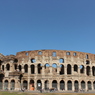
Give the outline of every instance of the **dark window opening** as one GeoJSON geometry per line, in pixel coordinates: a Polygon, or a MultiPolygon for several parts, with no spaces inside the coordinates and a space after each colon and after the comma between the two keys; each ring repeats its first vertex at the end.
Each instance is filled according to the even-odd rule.
{"type": "Polygon", "coordinates": [[[86,64],[90,64],[90,61],[88,60],[86,60],[86,64]]]}
{"type": "Polygon", "coordinates": [[[88,55],[86,55],[86,59],[90,58],[88,56],[88,55]]]}
{"type": "Polygon", "coordinates": [[[42,55],[42,52],[40,51],[39,50],[38,55],[42,55]]]}
{"type": "Polygon", "coordinates": [[[60,63],[64,63],[64,59],[62,58],[60,58],[59,61],[60,63]]]}
{"type": "Polygon", "coordinates": [[[10,68],[10,65],[8,64],[7,63],[6,68],[9,72],[10,68]]]}
{"type": "Polygon", "coordinates": [[[78,54],[75,53],[72,55],[76,56],[78,54]]]}
{"type": "Polygon", "coordinates": [[[35,63],[37,61],[34,59],[35,58],[31,59],[31,63],[35,63]]]}
{"type": "Polygon", "coordinates": [[[56,57],[56,52],[53,52],[52,55],[54,57],[56,57]]]}
{"type": "Polygon", "coordinates": [[[70,52],[67,52],[66,55],[70,55],[70,52]]]}
{"type": "Polygon", "coordinates": [[[14,63],[17,63],[19,61],[16,59],[14,59],[14,63]]]}
{"type": "Polygon", "coordinates": [[[24,54],[27,56],[28,56],[28,53],[24,54]]]}

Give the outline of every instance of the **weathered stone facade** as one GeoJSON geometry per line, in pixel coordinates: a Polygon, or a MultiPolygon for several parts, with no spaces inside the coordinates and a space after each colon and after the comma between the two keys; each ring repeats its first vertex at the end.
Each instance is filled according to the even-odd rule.
{"type": "Polygon", "coordinates": [[[57,90],[62,90],[64,89],[65,91],[70,90],[74,91],[76,89],[95,90],[95,54],[86,53],[82,52],[71,51],[61,50],[35,50],[33,51],[25,51],[19,52],[15,55],[3,56],[5,55],[0,54],[0,89],[3,90],[7,89],[12,90],[18,90],[22,88],[26,88],[26,90],[38,90],[42,88],[46,89],[50,88],[49,89],[53,87],[59,89],[57,90]]]}

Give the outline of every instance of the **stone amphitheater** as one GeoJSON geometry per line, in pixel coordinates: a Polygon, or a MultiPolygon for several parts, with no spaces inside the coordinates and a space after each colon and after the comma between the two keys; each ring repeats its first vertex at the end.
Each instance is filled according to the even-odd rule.
{"type": "Polygon", "coordinates": [[[59,50],[35,50],[31,51],[27,51],[17,52],[17,54],[15,55],[11,55],[5,56],[2,54],[0,54],[0,90],[19,90],[24,88],[28,91],[32,91],[32,90],[36,91],[40,89],[45,89],[45,90],[53,88],[55,88],[60,91],[62,90],[67,91],[73,91],[81,89],[88,90],[95,90],[95,54],[80,52],[75,51],[59,50]]]}

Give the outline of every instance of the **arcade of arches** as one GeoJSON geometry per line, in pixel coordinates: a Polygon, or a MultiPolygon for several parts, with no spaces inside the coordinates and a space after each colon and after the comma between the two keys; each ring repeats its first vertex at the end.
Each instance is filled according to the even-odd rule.
{"type": "MultiPolygon", "coordinates": [[[[95,61],[92,61],[95,59],[90,59],[90,55],[88,54],[82,53],[85,55],[85,59],[84,56],[82,59],[79,55],[78,57],[78,52],[74,52],[72,56],[71,54],[73,53],[69,52],[66,52],[67,55],[64,55],[62,58],[62,53],[58,57],[57,55],[59,51],[55,51],[53,52],[49,50],[49,54],[50,52],[53,54],[46,56],[46,55],[44,56],[42,51],[39,51],[37,56],[33,51],[34,55],[30,55],[30,53],[26,53],[26,51],[24,56],[23,53],[25,52],[20,52],[20,55],[19,52],[16,56],[12,57],[10,55],[7,59],[1,58],[0,61],[0,90],[7,90],[5,89],[14,90],[18,90],[24,88],[27,90],[39,90],[43,88],[46,89],[55,88],[59,90],[63,90],[64,89],[65,91],[70,90],[75,91],[73,90],[80,89],[91,90],[95,90],[95,61]],[[21,56],[23,57],[20,57],[21,56]]],[[[45,50],[44,53],[45,55],[45,50]]],[[[36,50],[35,52],[37,52],[36,50]]],[[[46,52],[47,54],[47,51],[46,52]]]]}

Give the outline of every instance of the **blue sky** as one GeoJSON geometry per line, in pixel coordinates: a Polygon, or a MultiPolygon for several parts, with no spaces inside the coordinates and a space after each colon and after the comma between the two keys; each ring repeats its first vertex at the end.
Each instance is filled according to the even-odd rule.
{"type": "Polygon", "coordinates": [[[1,53],[5,55],[16,54],[16,52],[32,50],[48,49],[65,50],[78,51],[91,53],[95,54],[95,0],[0,0],[0,53],[1,53]]]}

